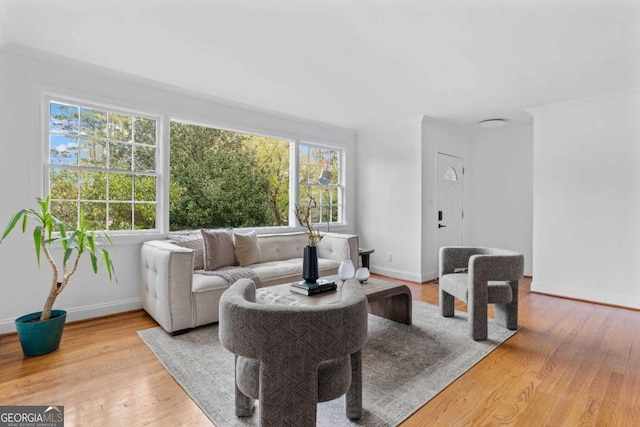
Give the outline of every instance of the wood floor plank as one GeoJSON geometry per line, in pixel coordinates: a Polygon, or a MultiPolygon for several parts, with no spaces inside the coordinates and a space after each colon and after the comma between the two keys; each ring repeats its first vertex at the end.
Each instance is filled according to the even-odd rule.
{"type": "MultiPolygon", "coordinates": [[[[521,280],[519,319],[521,330],[430,401],[404,422],[403,426],[514,425],[588,425],[629,426],[640,417],[640,312],[542,295],[530,292],[530,277],[521,280]]],[[[50,354],[35,358],[23,358],[16,335],[0,336],[0,405],[32,405],[55,404],[64,405],[67,425],[113,426],[207,426],[212,424],[161,365],[135,332],[157,325],[143,310],[72,323],[66,326],[60,350],[50,354]]],[[[414,299],[438,304],[438,288],[436,284],[407,283],[414,299]]],[[[455,309],[466,312],[466,306],[457,301],[455,309]]]]}

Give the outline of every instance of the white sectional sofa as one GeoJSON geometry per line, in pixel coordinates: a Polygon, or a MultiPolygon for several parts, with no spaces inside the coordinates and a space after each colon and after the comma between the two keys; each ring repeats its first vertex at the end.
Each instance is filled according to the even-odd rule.
{"type": "MultiPolygon", "coordinates": [[[[209,230],[210,234],[199,231],[171,233],[166,240],[156,240],[145,242],[141,250],[142,265],[141,286],[142,306],[168,333],[177,334],[198,326],[218,321],[218,308],[221,295],[229,287],[236,276],[254,275],[258,286],[267,286],[301,280],[303,247],[308,244],[307,234],[303,232],[273,234],[237,233],[228,232],[232,238],[230,247],[228,235],[222,234],[223,230],[209,230]],[[205,266],[218,267],[222,263],[223,267],[204,270],[205,266]]],[[[358,266],[358,236],[326,232],[323,238],[317,245],[319,271],[321,276],[336,274],[340,263],[347,258],[358,266]]]]}

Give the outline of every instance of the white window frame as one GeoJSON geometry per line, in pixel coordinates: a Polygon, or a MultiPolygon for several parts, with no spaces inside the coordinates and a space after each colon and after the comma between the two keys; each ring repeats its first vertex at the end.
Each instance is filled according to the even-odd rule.
{"type": "MultiPolygon", "coordinates": [[[[337,222],[330,221],[329,223],[321,221],[317,223],[312,223],[318,227],[327,226],[327,232],[330,226],[341,226],[346,225],[344,209],[345,194],[344,175],[345,163],[345,151],[343,148],[309,141],[296,140],[296,171],[295,175],[292,174],[293,179],[296,183],[297,187],[295,198],[296,202],[302,204],[307,201],[300,200],[299,190],[301,186],[305,186],[321,188],[335,188],[339,191],[336,203],[329,202],[330,206],[337,208],[337,222]],[[300,162],[299,151],[301,146],[305,146],[322,150],[327,150],[336,151],[338,155],[337,164],[338,172],[330,168],[333,174],[337,176],[337,184],[331,184],[323,185],[318,182],[302,184],[300,181],[299,170],[300,162]]],[[[320,218],[323,218],[324,200],[317,200],[320,211],[320,218]]]]}
{"type": "MultiPolygon", "coordinates": [[[[166,216],[164,212],[168,207],[165,196],[166,190],[164,180],[164,169],[169,168],[164,158],[165,137],[164,132],[164,117],[160,114],[93,100],[85,98],[48,92],[42,94],[42,153],[44,196],[48,196],[50,189],[50,170],[61,166],[50,163],[50,103],[55,103],[75,105],[85,108],[104,110],[115,113],[145,118],[156,121],[155,138],[155,171],[131,171],[131,176],[154,176],[156,181],[155,198],[155,227],[151,229],[107,230],[110,236],[157,235],[165,231],[166,216]]],[[[77,165],[69,169],[81,171],[108,171],[108,168],[101,169],[77,165]]],[[[106,202],[108,207],[109,200],[107,194],[106,202]]]]}

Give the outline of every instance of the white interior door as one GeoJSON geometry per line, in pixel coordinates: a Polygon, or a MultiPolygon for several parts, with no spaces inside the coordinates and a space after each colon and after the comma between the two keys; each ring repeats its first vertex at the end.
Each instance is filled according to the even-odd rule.
{"type": "Polygon", "coordinates": [[[439,153],[438,156],[438,206],[437,239],[438,253],[441,246],[457,246],[462,245],[463,225],[463,207],[462,203],[463,181],[463,159],[445,154],[439,153]]]}

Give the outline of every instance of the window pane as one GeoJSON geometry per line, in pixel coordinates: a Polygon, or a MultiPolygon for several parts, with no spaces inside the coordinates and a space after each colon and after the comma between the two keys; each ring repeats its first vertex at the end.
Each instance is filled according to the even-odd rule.
{"type": "Polygon", "coordinates": [[[81,115],[80,130],[80,134],[84,136],[88,136],[100,138],[106,138],[107,134],[107,112],[83,108],[80,111],[81,115]]]}
{"type": "Polygon", "coordinates": [[[309,184],[310,182],[309,175],[310,177],[310,172],[308,164],[302,164],[302,162],[299,166],[299,172],[300,178],[299,182],[302,184],[309,184]]]}
{"type": "Polygon", "coordinates": [[[290,150],[289,141],[176,122],[171,122],[170,180],[170,230],[206,227],[255,227],[288,225],[290,150]]]}
{"type": "Polygon", "coordinates": [[[308,182],[312,184],[317,184],[319,183],[319,179],[322,171],[319,165],[315,165],[309,168],[309,178],[308,176],[309,181],[308,182]]]}
{"type": "Polygon", "coordinates": [[[78,138],[61,135],[52,135],[50,137],[50,156],[49,163],[56,165],[77,165],[78,143],[78,138]]]}
{"type": "Polygon", "coordinates": [[[77,225],[78,217],[78,202],[63,202],[51,201],[51,211],[55,213],[62,221],[73,226],[77,225]]]}
{"type": "Polygon", "coordinates": [[[49,183],[49,193],[52,199],[66,199],[77,200],[78,196],[78,185],[79,173],[76,171],[55,168],[50,170],[49,183]]]}
{"type": "Polygon", "coordinates": [[[82,138],[80,139],[79,156],[79,165],[84,166],[104,168],[106,167],[106,148],[104,142],[100,140],[82,138]]]}
{"type": "Polygon", "coordinates": [[[133,221],[132,216],[132,203],[109,203],[109,230],[131,230],[133,221]]]}
{"type": "Polygon", "coordinates": [[[107,201],[106,187],[107,177],[107,172],[100,172],[82,171],[80,176],[81,180],[80,187],[80,198],[84,200],[94,200],[107,201]]]}
{"type": "Polygon", "coordinates": [[[314,196],[316,203],[317,203],[319,207],[320,205],[328,203],[328,194],[327,187],[323,186],[316,186],[313,191],[314,196]]]}
{"type": "Polygon", "coordinates": [[[59,103],[52,102],[50,103],[49,124],[49,128],[51,132],[73,134],[77,134],[78,128],[78,107],[59,103]]]}
{"type": "Polygon", "coordinates": [[[109,169],[132,171],[132,145],[115,142],[109,142],[109,169]]]}
{"type": "Polygon", "coordinates": [[[300,200],[299,204],[306,206],[307,203],[311,193],[310,188],[309,186],[301,186],[299,189],[299,200],[300,200]]]}
{"type": "Polygon", "coordinates": [[[151,144],[151,145],[155,144],[156,132],[156,121],[154,120],[143,118],[135,118],[134,125],[135,125],[134,140],[137,143],[151,144]]]}
{"type": "Polygon", "coordinates": [[[134,178],[135,200],[138,201],[156,201],[156,176],[135,176],[134,178]]]}
{"type": "Polygon", "coordinates": [[[155,147],[134,146],[135,160],[135,171],[148,171],[150,172],[155,171],[155,147]]]}
{"type": "Polygon", "coordinates": [[[299,150],[301,162],[308,163],[309,161],[309,153],[310,147],[305,145],[301,145],[299,148],[299,150]]]}
{"type": "Polygon", "coordinates": [[[316,147],[312,147],[311,149],[310,147],[310,154],[309,163],[316,164],[320,163],[321,157],[321,151],[320,149],[316,147]]]}
{"type": "Polygon", "coordinates": [[[133,175],[110,173],[109,176],[109,200],[114,201],[131,201],[132,197],[133,175]]]}
{"type": "Polygon", "coordinates": [[[130,116],[114,113],[109,114],[109,137],[111,140],[126,141],[131,141],[132,117],[130,116]]]}
{"type": "Polygon", "coordinates": [[[82,202],[81,207],[84,211],[85,215],[85,219],[87,223],[91,224],[92,228],[100,230],[106,230],[106,203],[88,202],[82,202]]]}
{"type": "Polygon", "coordinates": [[[330,190],[331,203],[334,204],[340,204],[339,201],[339,188],[335,187],[331,187],[330,190]]]}
{"type": "Polygon", "coordinates": [[[155,228],[156,206],[155,204],[141,204],[135,203],[135,224],[134,229],[138,230],[141,229],[151,229],[155,228]]]}
{"type": "Polygon", "coordinates": [[[330,215],[330,206],[326,205],[323,205],[321,211],[321,223],[326,223],[329,221],[330,215]]]}

